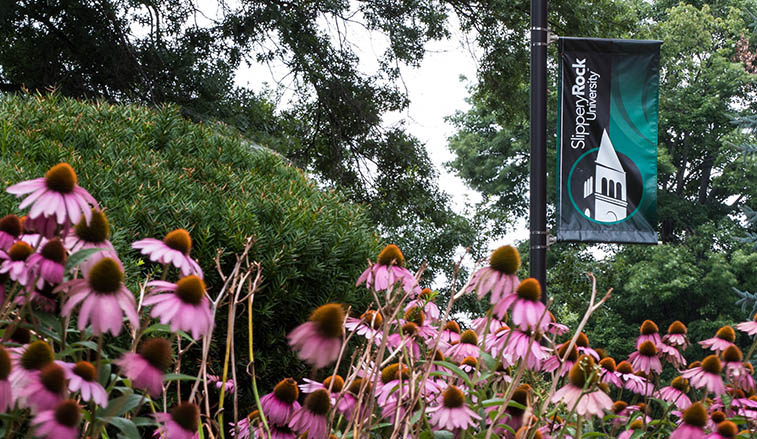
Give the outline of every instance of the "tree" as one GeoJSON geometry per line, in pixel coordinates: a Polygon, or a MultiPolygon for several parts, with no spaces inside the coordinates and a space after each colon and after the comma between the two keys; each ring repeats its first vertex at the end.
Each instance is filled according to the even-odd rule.
{"type": "Polygon", "coordinates": [[[352,200],[368,205],[374,221],[381,226],[386,239],[403,244],[410,260],[417,266],[427,254],[435,267],[448,265],[448,258],[460,244],[472,241],[473,230],[463,217],[452,212],[449,199],[439,188],[438,177],[422,144],[399,127],[385,129],[380,122],[385,112],[402,110],[409,102],[397,82],[400,64],[417,65],[423,57],[425,41],[446,37],[447,8],[441,1],[392,2],[369,0],[355,2],[320,0],[218,2],[214,11],[203,10],[198,0],[151,2],[119,0],[77,0],[69,2],[6,2],[0,16],[0,88],[7,91],[56,89],[62,95],[80,98],[103,98],[113,103],[178,104],[185,116],[195,120],[220,119],[240,129],[246,136],[277,151],[318,178],[322,185],[342,191],[352,200]],[[295,96],[278,111],[271,94],[259,95],[234,85],[234,73],[245,61],[266,69],[266,62],[286,66],[288,86],[295,96]],[[379,56],[377,70],[365,74],[351,37],[359,28],[385,37],[386,51],[379,56]],[[442,227],[450,232],[436,234],[442,227]]]}

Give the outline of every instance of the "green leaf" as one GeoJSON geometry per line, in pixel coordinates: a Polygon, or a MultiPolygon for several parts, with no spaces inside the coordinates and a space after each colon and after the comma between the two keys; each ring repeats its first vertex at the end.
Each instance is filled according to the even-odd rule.
{"type": "Polygon", "coordinates": [[[120,417],[114,417],[109,420],[109,424],[113,425],[120,430],[122,434],[119,434],[119,437],[127,438],[132,439],[140,439],[140,435],[136,425],[131,420],[120,417]]]}
{"type": "Polygon", "coordinates": [[[110,400],[107,407],[103,409],[99,409],[97,415],[100,418],[107,418],[121,415],[134,408],[139,404],[142,399],[142,395],[132,393],[128,393],[114,399],[110,400]]]}
{"type": "Polygon", "coordinates": [[[440,431],[435,431],[433,435],[434,439],[453,439],[454,437],[454,433],[449,431],[443,430],[438,430],[440,431]]]}
{"type": "Polygon", "coordinates": [[[177,373],[169,373],[164,375],[164,381],[166,382],[179,381],[197,381],[198,379],[197,377],[185,374],[177,373]]]}
{"type": "Polygon", "coordinates": [[[87,259],[94,254],[107,249],[101,248],[91,248],[80,250],[68,257],[65,270],[67,272],[76,267],[82,263],[87,259]]]}
{"type": "Polygon", "coordinates": [[[468,375],[458,367],[450,362],[444,361],[434,361],[433,363],[438,366],[441,366],[451,371],[460,377],[465,383],[468,388],[473,388],[473,386],[468,375]]]}

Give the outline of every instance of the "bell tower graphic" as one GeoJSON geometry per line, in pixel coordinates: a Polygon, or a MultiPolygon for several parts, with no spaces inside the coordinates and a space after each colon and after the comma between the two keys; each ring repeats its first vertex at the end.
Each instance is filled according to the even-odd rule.
{"type": "Polygon", "coordinates": [[[619,159],[606,130],[604,130],[595,164],[595,173],[585,181],[583,189],[584,197],[585,215],[594,220],[604,222],[613,222],[621,220],[627,217],[627,207],[628,203],[627,196],[626,173],[619,159]]]}

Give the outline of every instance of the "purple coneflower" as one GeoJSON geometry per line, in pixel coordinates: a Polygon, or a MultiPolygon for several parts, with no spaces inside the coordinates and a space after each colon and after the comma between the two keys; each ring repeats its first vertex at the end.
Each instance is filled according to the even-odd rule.
{"type": "Polygon", "coordinates": [[[297,401],[299,394],[296,381],[291,378],[286,378],[278,383],[274,388],[272,392],[260,399],[263,412],[272,423],[279,425],[287,425],[293,413],[301,407],[297,401]]]}
{"type": "Polygon", "coordinates": [[[634,368],[643,372],[646,374],[653,372],[660,374],[662,370],[662,366],[657,354],[657,348],[653,341],[648,340],[642,342],[637,350],[630,355],[629,360],[634,368]]]}
{"type": "Polygon", "coordinates": [[[511,319],[514,325],[525,331],[531,329],[537,330],[543,332],[547,329],[549,321],[545,314],[546,309],[544,304],[540,301],[541,295],[541,288],[539,282],[533,278],[527,278],[517,288],[516,293],[505,296],[496,304],[493,310],[494,314],[502,318],[507,310],[511,310],[511,319]]]}
{"type": "MultiPolygon", "coordinates": [[[[9,376],[9,380],[14,393],[14,400],[17,396],[18,392],[27,387],[37,378],[40,370],[44,367],[54,362],[54,354],[50,346],[42,340],[38,340],[29,344],[22,348],[12,348],[10,353],[12,361],[11,372],[9,376]]],[[[17,328],[13,336],[15,339],[16,333],[20,332],[21,328],[17,328]]]]}
{"type": "Polygon", "coordinates": [[[15,214],[9,214],[0,219],[0,250],[7,251],[19,238],[22,232],[22,227],[20,219],[15,214]]]}
{"type": "Polygon", "coordinates": [[[97,380],[97,376],[95,368],[92,364],[86,361],[81,361],[74,364],[67,363],[63,363],[68,381],[68,390],[72,392],[80,392],[83,401],[92,401],[96,404],[102,407],[106,407],[108,400],[106,391],[103,387],[97,380]]]}
{"type": "Polygon", "coordinates": [[[458,367],[466,373],[470,374],[474,372],[478,366],[478,361],[475,357],[470,356],[465,358],[459,363],[458,367]]]}
{"type": "Polygon", "coordinates": [[[65,372],[62,367],[55,363],[51,363],[43,367],[39,372],[38,379],[30,381],[29,385],[19,390],[19,401],[22,406],[31,408],[33,412],[37,413],[48,410],[52,410],[66,397],[66,385],[65,372]]]}
{"type": "Polygon", "coordinates": [[[88,257],[82,265],[82,270],[88,271],[89,267],[104,257],[109,257],[114,259],[118,258],[116,251],[109,239],[110,233],[110,228],[108,220],[104,212],[97,209],[92,209],[90,222],[81,221],[75,225],[72,232],[66,236],[64,243],[71,253],[86,249],[98,248],[103,250],[88,257]]]}
{"type": "Polygon", "coordinates": [[[612,409],[613,403],[612,399],[599,388],[589,391],[594,382],[598,379],[598,373],[595,369],[596,364],[593,357],[586,355],[581,355],[570,371],[569,376],[569,383],[564,386],[554,394],[551,401],[554,403],[564,402],[569,409],[575,408],[576,413],[583,416],[589,415],[602,416],[604,411],[612,409]]]}
{"type": "Polygon", "coordinates": [[[547,332],[554,335],[561,335],[566,333],[571,329],[567,325],[561,324],[556,321],[555,317],[551,311],[547,311],[548,316],[549,318],[547,332]]]}
{"type": "Polygon", "coordinates": [[[579,353],[575,344],[566,358],[567,349],[570,343],[571,342],[565,342],[558,346],[556,352],[546,360],[542,366],[542,371],[551,372],[558,370],[563,359],[565,356],[565,365],[561,368],[560,376],[563,376],[568,373],[579,357],[579,353]]]}
{"type": "Polygon", "coordinates": [[[140,250],[142,254],[149,256],[151,261],[167,265],[171,264],[178,269],[180,269],[182,276],[196,275],[203,278],[203,272],[199,265],[189,256],[192,246],[192,241],[188,232],[184,229],[176,229],[167,234],[162,241],[152,238],[148,238],[137,241],[132,244],[132,248],[140,250]]]}
{"type": "Polygon", "coordinates": [[[11,280],[16,281],[23,286],[27,286],[29,282],[35,280],[29,278],[30,273],[26,268],[26,262],[28,258],[34,254],[34,250],[30,245],[23,241],[16,241],[7,252],[0,250],[0,259],[4,259],[0,268],[0,273],[8,273],[11,280]]]}
{"type": "Polygon", "coordinates": [[[32,423],[34,427],[35,437],[41,439],[74,439],[78,437],[78,433],[77,428],[80,421],[80,408],[76,401],[69,399],[60,402],[53,409],[40,412],[33,418],[32,423]]]}
{"type": "Polygon", "coordinates": [[[636,349],[638,350],[641,344],[646,341],[650,341],[656,346],[660,344],[662,340],[659,334],[659,328],[653,321],[649,320],[645,320],[640,327],[640,335],[636,341],[636,349]]]}
{"type": "Polygon", "coordinates": [[[640,419],[635,419],[627,428],[627,430],[621,433],[618,437],[618,439],[630,439],[636,432],[641,431],[645,431],[643,421],[640,419]]]}
{"type": "Polygon", "coordinates": [[[153,306],[151,313],[152,318],[159,318],[162,324],[170,324],[172,331],[182,330],[186,332],[191,332],[193,338],[196,339],[209,333],[213,325],[213,320],[210,308],[210,303],[206,295],[205,283],[201,277],[194,275],[189,275],[178,280],[176,284],[160,280],[148,282],[147,285],[152,291],[143,301],[143,306],[153,306]],[[166,292],[169,294],[158,294],[166,292]]]}
{"type": "Polygon", "coordinates": [[[495,318],[480,317],[475,319],[471,322],[471,327],[479,336],[483,336],[486,331],[487,320],[489,324],[488,334],[494,333],[502,327],[507,326],[504,320],[502,320],[495,318]]]}
{"type": "Polygon", "coordinates": [[[497,304],[506,296],[514,293],[519,284],[519,281],[516,274],[521,264],[520,256],[518,250],[511,246],[507,245],[498,248],[494,250],[490,257],[490,263],[488,267],[484,267],[475,272],[470,282],[467,287],[467,292],[477,291],[480,300],[489,292],[491,292],[490,301],[491,304],[497,304]]]}
{"type": "Polygon", "coordinates": [[[426,319],[426,315],[422,308],[415,306],[407,308],[404,314],[404,321],[414,323],[417,327],[417,335],[426,340],[431,340],[435,338],[437,334],[437,329],[429,325],[426,319]]]}
{"type": "Polygon", "coordinates": [[[670,439],[701,439],[705,438],[705,433],[703,429],[707,424],[707,412],[701,402],[696,402],[683,412],[682,421],[678,427],[671,434],[670,439]]]}
{"type": "Polygon", "coordinates": [[[662,343],[657,346],[660,352],[663,361],[669,362],[675,367],[679,369],[684,367],[688,364],[686,360],[678,349],[676,347],[666,344],[670,341],[665,339],[662,343]]]}
{"type": "Polygon", "coordinates": [[[751,375],[744,365],[743,360],[743,355],[740,349],[735,345],[731,345],[724,350],[721,354],[723,365],[725,369],[725,376],[732,382],[742,387],[747,388],[750,383],[744,379],[747,375],[751,375]]]}
{"type": "Polygon", "coordinates": [[[224,383],[220,376],[212,375],[208,374],[207,376],[208,382],[213,383],[218,390],[224,388],[226,393],[233,393],[235,388],[235,384],[233,379],[227,379],[224,383]]]}
{"type": "Polygon", "coordinates": [[[427,408],[426,412],[431,414],[429,422],[438,429],[443,430],[454,431],[459,429],[463,430],[475,425],[475,421],[480,421],[481,417],[474,411],[467,407],[465,403],[465,396],[461,390],[455,386],[451,385],[441,394],[441,404],[434,407],[427,408]]]}
{"type": "Polygon", "coordinates": [[[615,372],[617,367],[614,359],[610,357],[606,357],[599,361],[599,365],[601,366],[600,377],[600,382],[612,385],[619,388],[623,388],[623,382],[620,378],[615,372]]]}
{"type": "Polygon", "coordinates": [[[748,334],[749,335],[753,335],[757,334],[757,314],[754,314],[753,320],[736,324],[735,327],[739,330],[748,334]]]}
{"type": "Polygon", "coordinates": [[[44,177],[18,183],[7,188],[8,193],[18,196],[31,193],[20,203],[19,208],[23,209],[31,205],[28,216],[32,219],[42,216],[51,218],[55,216],[58,224],[63,225],[67,220],[74,224],[79,222],[83,214],[88,223],[91,217],[90,205],[99,207],[97,201],[85,190],[77,185],[77,177],[72,167],[66,163],[61,163],[54,166],[47,171],[44,177]]]}
{"type": "Polygon", "coordinates": [[[381,370],[380,378],[380,382],[377,387],[376,392],[377,401],[379,405],[383,405],[389,400],[401,399],[409,393],[408,388],[409,380],[411,372],[407,366],[396,363],[387,366],[381,370]]]}
{"type": "Polygon", "coordinates": [[[543,336],[539,333],[533,334],[530,332],[525,332],[518,329],[512,329],[507,344],[502,347],[501,352],[502,356],[511,363],[521,360],[526,362],[526,367],[530,370],[539,370],[544,360],[549,357],[545,347],[541,346],[540,340],[543,336]]]}
{"type": "MultiPolygon", "coordinates": [[[[370,394],[370,383],[366,382],[361,378],[355,378],[350,385],[347,390],[337,402],[337,410],[344,415],[346,419],[352,421],[356,414],[355,412],[358,401],[358,397],[360,394],[361,388],[364,388],[364,395],[370,394]]],[[[361,419],[365,419],[368,414],[368,406],[367,401],[361,399],[361,405],[359,415],[361,419]]]]}
{"type": "Polygon", "coordinates": [[[422,309],[428,319],[433,322],[437,321],[440,316],[440,311],[438,306],[432,301],[436,294],[430,288],[424,288],[418,296],[418,297],[412,300],[406,305],[405,310],[406,311],[413,307],[418,307],[422,309]]]}
{"type": "Polygon", "coordinates": [[[682,372],[682,376],[688,379],[691,385],[696,388],[705,388],[710,392],[720,395],[726,392],[721,376],[722,366],[719,358],[715,355],[710,355],[701,361],[701,366],[692,367],[682,372]]]}
{"type": "Polygon", "coordinates": [[[707,348],[714,351],[718,354],[729,346],[734,344],[735,338],[735,331],[729,326],[724,326],[719,329],[716,334],[715,337],[698,342],[703,348],[707,348]]]}
{"type": "Polygon", "coordinates": [[[122,310],[134,328],[139,326],[139,320],[136,311],[136,302],[134,296],[125,286],[123,282],[123,270],[119,261],[109,258],[103,258],[91,267],[85,274],[83,279],[77,279],[69,281],[59,286],[56,290],[68,290],[68,296],[60,312],[65,316],[70,315],[74,308],[81,303],[81,307],[78,317],[78,330],[84,330],[91,321],[93,333],[97,335],[109,332],[116,336],[120,334],[122,327],[122,310]]]}
{"type": "Polygon", "coordinates": [[[394,349],[405,349],[406,355],[414,359],[418,359],[420,355],[420,346],[417,340],[419,339],[419,328],[414,322],[407,322],[402,325],[399,332],[392,334],[387,337],[387,347],[394,349]]]}
{"type": "Polygon", "coordinates": [[[448,348],[446,352],[444,352],[445,356],[451,358],[456,362],[460,362],[467,356],[479,357],[478,337],[473,330],[465,330],[461,336],[459,343],[453,345],[448,348]]]}
{"type": "Polygon", "coordinates": [[[47,241],[38,253],[34,253],[26,259],[26,269],[29,273],[28,278],[32,278],[37,275],[37,288],[42,289],[45,282],[56,285],[62,282],[65,268],[66,254],[66,250],[58,237],[47,241]]]}
{"type": "Polygon", "coordinates": [[[328,435],[326,415],[331,407],[330,398],[327,390],[323,389],[319,389],[314,392],[309,394],[305,399],[303,406],[296,410],[292,416],[288,425],[295,433],[300,434],[307,432],[307,439],[326,439],[328,435]]]}
{"type": "Polygon", "coordinates": [[[13,405],[13,398],[11,385],[9,381],[9,377],[12,370],[12,361],[8,352],[4,347],[0,346],[0,413],[6,413],[13,405]]]}
{"type": "Polygon", "coordinates": [[[739,433],[738,428],[734,422],[728,420],[724,420],[716,425],[716,430],[707,436],[707,439],[732,439],[736,437],[739,433]]]}
{"type": "Polygon", "coordinates": [[[656,393],[656,397],[663,400],[674,403],[680,410],[685,410],[691,406],[691,400],[687,395],[689,388],[688,380],[680,376],[674,378],[669,386],[664,387],[656,393]]]}
{"type": "Polygon", "coordinates": [[[170,413],[156,413],[155,417],[159,424],[159,429],[166,439],[191,439],[196,438],[200,423],[200,413],[199,408],[193,403],[189,402],[185,402],[177,405],[171,409],[170,413]]]}
{"type": "Polygon", "coordinates": [[[381,328],[383,323],[383,318],[380,312],[372,310],[367,310],[358,318],[348,317],[344,325],[345,329],[362,336],[369,340],[380,341],[382,336],[381,328]]]}
{"type": "Polygon", "coordinates": [[[120,359],[114,362],[120,367],[123,374],[132,381],[132,387],[141,388],[147,390],[152,397],[157,397],[162,393],[164,373],[170,366],[172,362],[171,344],[168,340],[160,338],[155,338],[143,342],[141,347],[139,353],[129,352],[125,353],[120,359]]]}
{"type": "Polygon", "coordinates": [[[684,351],[689,345],[689,341],[687,335],[687,328],[681,321],[675,321],[668,326],[667,334],[663,338],[663,342],[675,347],[681,347],[684,351]]]}
{"type": "Polygon", "coordinates": [[[309,321],[298,326],[287,336],[290,346],[297,352],[298,358],[309,363],[317,368],[321,368],[335,361],[338,356],[341,345],[344,319],[344,310],[340,304],[326,304],[316,309],[309,317],[309,321]]]}
{"type": "Polygon", "coordinates": [[[404,267],[405,261],[403,254],[397,246],[393,244],[388,244],[380,253],[377,259],[377,263],[365,270],[357,280],[356,287],[365,282],[367,288],[372,288],[378,291],[384,291],[389,292],[394,288],[395,284],[400,283],[404,291],[408,293],[414,292],[418,294],[421,292],[414,275],[404,267]]]}
{"type": "Polygon", "coordinates": [[[459,343],[461,335],[461,329],[458,323],[453,320],[449,320],[444,326],[441,330],[441,333],[439,341],[439,347],[445,350],[451,345],[455,343],[459,343]]]}

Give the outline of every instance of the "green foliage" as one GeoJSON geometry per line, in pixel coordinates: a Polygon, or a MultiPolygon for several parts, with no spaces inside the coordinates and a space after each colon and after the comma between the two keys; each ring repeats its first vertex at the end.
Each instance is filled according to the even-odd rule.
{"type": "MultiPolygon", "coordinates": [[[[113,230],[112,240],[124,262],[131,291],[138,292],[136,281],[157,268],[129,246],[138,239],[152,237],[160,239],[174,228],[187,228],[194,240],[192,253],[205,272],[209,292],[214,298],[222,285],[212,260],[221,249],[221,266],[228,270],[234,254],[241,251],[246,236],[256,236],[251,258],[263,264],[264,285],[254,298],[256,367],[265,386],[281,376],[303,370],[291,353],[284,337],[317,306],[331,301],[350,304],[361,310],[370,297],[354,284],[369,258],[374,258],[379,249],[377,237],[363,209],[347,202],[336,193],[322,191],[302,173],[279,156],[244,140],[237,131],[222,124],[194,124],[183,119],[174,105],[155,111],[133,105],[88,104],[54,95],[39,96],[5,96],[0,103],[0,117],[2,121],[0,182],[4,187],[23,180],[40,177],[50,166],[65,160],[77,170],[80,185],[86,189],[104,206],[113,230]]],[[[3,191],[0,198],[3,213],[17,212],[18,200],[3,191]]],[[[245,346],[247,323],[241,320],[237,346],[245,346]]],[[[221,362],[224,346],[213,343],[211,358],[221,362]]],[[[247,357],[239,352],[236,357],[239,374],[244,375],[247,357]]],[[[249,398],[248,379],[238,384],[249,398]]],[[[211,373],[221,374],[218,362],[211,364],[211,373]]]]}

